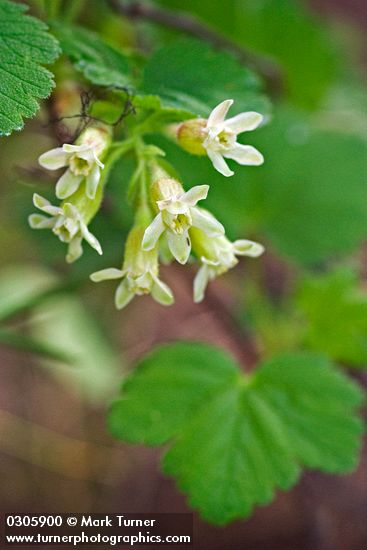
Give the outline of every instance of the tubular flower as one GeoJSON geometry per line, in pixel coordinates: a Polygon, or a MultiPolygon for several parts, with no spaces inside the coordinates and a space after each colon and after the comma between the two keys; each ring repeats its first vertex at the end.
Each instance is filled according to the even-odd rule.
{"type": "Polygon", "coordinates": [[[256,129],[263,120],[263,116],[256,112],[244,112],[225,120],[226,115],[233,102],[232,98],[222,102],[213,109],[208,119],[193,119],[184,122],[171,131],[176,133],[178,142],[182,148],[193,154],[200,155],[208,155],[216,170],[227,177],[234,174],[227,165],[225,158],[232,159],[242,165],[261,165],[264,161],[262,154],[252,146],[237,143],[237,135],[243,132],[256,129]]]}
{"type": "Polygon", "coordinates": [[[196,186],[185,192],[179,182],[170,178],[164,178],[157,181],[152,187],[152,197],[159,211],[157,215],[145,231],[142,244],[143,250],[147,251],[154,248],[162,234],[166,234],[169,250],[177,261],[182,264],[186,263],[190,254],[191,246],[189,231],[190,227],[197,227],[209,236],[212,237],[224,234],[224,228],[215,218],[202,209],[196,206],[198,201],[206,198],[209,190],[209,185],[196,186]]]}
{"type": "Polygon", "coordinates": [[[237,135],[243,132],[256,129],[263,120],[263,116],[256,112],[243,112],[225,121],[226,115],[234,100],[229,99],[224,101],[214,108],[207,121],[206,128],[207,137],[203,143],[205,149],[216,170],[225,176],[230,176],[234,174],[229,168],[224,158],[232,159],[242,165],[261,165],[264,161],[262,154],[252,146],[247,145],[243,145],[237,142],[237,135]]]}
{"type": "Polygon", "coordinates": [[[84,131],[75,145],[69,144],[64,144],[61,148],[56,148],[46,152],[39,157],[39,162],[42,167],[51,170],[56,170],[63,167],[68,167],[66,171],[56,184],[56,196],[60,199],[64,199],[70,196],[77,190],[84,179],[86,180],[86,194],[91,200],[95,197],[101,174],[104,165],[101,161],[109,146],[110,142],[110,134],[109,130],[102,127],[89,128],[84,131]]]}
{"type": "Polygon", "coordinates": [[[112,279],[122,279],[115,293],[115,302],[117,309],[122,309],[132,300],[135,295],[151,294],[155,301],[163,305],[170,305],[174,302],[174,298],[171,289],[163,282],[158,277],[159,270],[158,263],[158,252],[157,248],[147,251],[142,250],[141,245],[144,230],[139,227],[135,227],[130,232],[126,242],[124,263],[121,269],[109,268],[93,273],[90,277],[92,281],[97,282],[112,279]]]}
{"type": "Polygon", "coordinates": [[[217,237],[213,239],[209,239],[200,231],[193,229],[191,232],[194,250],[200,258],[201,266],[194,280],[194,301],[197,303],[203,300],[207,284],[212,280],[226,272],[237,264],[238,260],[236,256],[243,256],[258,257],[264,252],[264,248],[261,244],[248,240],[238,240],[231,242],[224,236],[217,237]]]}
{"type": "Polygon", "coordinates": [[[34,194],[33,199],[34,206],[51,217],[47,217],[40,214],[31,214],[28,219],[30,226],[34,229],[51,229],[54,234],[63,242],[68,243],[68,251],[66,256],[66,260],[69,264],[75,261],[83,254],[82,244],[82,240],[85,239],[91,247],[95,249],[100,254],[102,254],[101,245],[94,235],[87,228],[88,216],[86,218],[86,210],[83,206],[83,202],[79,201],[79,205],[74,202],[65,202],[58,206],[54,206],[47,200],[38,194],[34,194]]]}

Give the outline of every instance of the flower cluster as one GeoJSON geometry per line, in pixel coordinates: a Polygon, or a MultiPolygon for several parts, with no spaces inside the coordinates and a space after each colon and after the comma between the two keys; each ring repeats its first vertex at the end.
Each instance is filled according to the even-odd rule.
{"type": "Polygon", "coordinates": [[[92,274],[91,279],[96,282],[108,279],[122,279],[115,296],[116,307],[120,309],[129,303],[134,295],[150,293],[155,300],[164,305],[173,304],[173,293],[158,277],[158,263],[159,253],[167,247],[172,258],[183,264],[187,263],[192,251],[202,264],[194,281],[194,301],[198,302],[203,299],[207,283],[235,266],[238,261],[236,256],[259,256],[264,250],[261,244],[246,240],[239,240],[232,243],[227,239],[223,225],[208,211],[196,205],[208,196],[209,185],[193,186],[189,191],[185,192],[180,182],[159,169],[153,171],[150,197],[156,212],[155,216],[148,225],[147,220],[132,229],[127,239],[125,250],[125,257],[122,269],[109,268],[92,274]]]}
{"type": "Polygon", "coordinates": [[[83,239],[101,255],[102,249],[100,243],[88,229],[88,225],[100,207],[102,196],[101,171],[105,167],[101,160],[107,153],[111,140],[110,130],[106,126],[90,127],[84,131],[75,145],[65,144],[61,147],[53,149],[41,155],[39,159],[41,166],[50,170],[56,170],[63,167],[68,168],[56,183],[56,197],[63,200],[59,206],[54,206],[47,200],[38,194],[34,194],[33,199],[34,206],[50,217],[39,214],[33,214],[29,216],[29,225],[35,229],[50,229],[63,242],[68,244],[66,260],[69,264],[75,261],[83,254],[82,243],[83,239]]]}
{"type": "MultiPolygon", "coordinates": [[[[133,176],[130,190],[134,198],[135,220],[126,240],[124,257],[121,268],[106,268],[91,274],[91,280],[97,282],[113,279],[120,280],[115,295],[116,308],[122,309],[137,295],[151,294],[156,301],[163,305],[171,305],[174,301],[172,290],[159,278],[159,258],[186,264],[191,256],[196,258],[200,266],[194,281],[193,293],[195,303],[203,299],[208,283],[238,264],[237,256],[257,257],[263,253],[263,245],[247,240],[230,241],[225,234],[225,229],[215,216],[201,205],[207,197],[210,185],[197,185],[186,191],[178,179],[172,176],[173,170],[167,170],[157,157],[161,151],[142,142],[141,138],[124,141],[134,146],[138,161],[138,166],[133,176]]],[[[101,255],[103,250],[96,237],[89,231],[88,226],[101,205],[104,182],[104,161],[112,144],[110,130],[103,125],[86,129],[74,145],[67,144],[42,154],[39,161],[44,168],[56,170],[65,166],[66,170],[56,183],[56,195],[62,202],[56,207],[38,194],[34,195],[33,204],[44,214],[32,214],[29,218],[30,227],[37,229],[49,228],[63,242],[68,244],[67,261],[71,263],[81,256],[83,239],[101,255]]],[[[237,135],[242,132],[255,129],[262,121],[262,116],[254,112],[242,113],[226,120],[226,115],[233,101],[226,99],[213,110],[207,120],[199,119],[185,121],[176,129],[178,142],[187,151],[208,156],[217,170],[225,176],[233,175],[225,159],[232,159],[241,164],[258,165],[263,162],[263,157],[255,148],[237,143],[237,135]]],[[[127,147],[123,145],[121,150],[127,151],[127,147]]]]}

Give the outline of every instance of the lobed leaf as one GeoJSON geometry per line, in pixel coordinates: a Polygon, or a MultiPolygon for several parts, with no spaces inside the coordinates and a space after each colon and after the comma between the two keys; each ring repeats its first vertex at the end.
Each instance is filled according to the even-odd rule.
{"type": "Polygon", "coordinates": [[[273,497],[276,489],[287,489],[295,483],[303,466],[339,473],[351,470],[356,466],[363,424],[354,411],[362,402],[363,394],[357,385],[340,373],[324,358],[305,354],[283,355],[263,363],[251,377],[243,375],[233,360],[223,352],[211,346],[195,343],[177,343],[159,348],[144,359],[123,385],[121,398],[113,405],[109,415],[109,427],[114,436],[130,442],[154,445],[170,442],[170,447],[163,459],[163,470],[176,478],[180,488],[189,495],[190,505],[199,509],[202,516],[212,523],[224,524],[236,518],[248,516],[255,505],[268,503],[273,497]]]}

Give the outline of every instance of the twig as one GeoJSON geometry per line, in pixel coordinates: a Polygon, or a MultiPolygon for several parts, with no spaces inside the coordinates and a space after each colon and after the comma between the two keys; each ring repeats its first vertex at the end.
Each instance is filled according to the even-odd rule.
{"type": "Polygon", "coordinates": [[[139,0],[126,2],[122,2],[119,0],[109,0],[111,7],[123,16],[133,19],[145,19],[164,26],[174,28],[195,37],[208,42],[217,48],[222,48],[230,51],[237,57],[240,62],[247,64],[262,74],[276,90],[281,89],[282,75],[279,67],[276,63],[250,52],[219,33],[190,15],[180,11],[172,11],[144,3],[139,0]]]}

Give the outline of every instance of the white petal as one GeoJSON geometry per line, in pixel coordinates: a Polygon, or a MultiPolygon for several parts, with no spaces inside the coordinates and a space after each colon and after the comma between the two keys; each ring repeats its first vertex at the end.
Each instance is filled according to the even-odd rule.
{"type": "Polygon", "coordinates": [[[262,154],[258,150],[251,146],[250,146],[237,143],[232,149],[225,153],[225,157],[232,159],[242,165],[253,165],[257,166],[262,164],[264,162],[264,158],[262,154]]]}
{"type": "Polygon", "coordinates": [[[34,229],[40,229],[51,228],[54,226],[56,221],[54,217],[49,218],[40,214],[33,214],[28,217],[28,222],[31,228],[34,229]]]}
{"type": "Polygon", "coordinates": [[[78,188],[83,177],[82,175],[78,176],[74,175],[69,168],[58,181],[56,185],[56,196],[60,199],[64,199],[68,197],[74,193],[78,188]]]}
{"type": "Polygon", "coordinates": [[[215,107],[210,114],[207,121],[207,128],[210,128],[219,124],[223,122],[229,109],[233,103],[233,99],[227,99],[215,107]]]}
{"type": "Polygon", "coordinates": [[[108,268],[93,273],[90,275],[90,279],[94,282],[98,282],[102,281],[122,278],[124,274],[124,271],[114,268],[108,268]]]}
{"type": "Polygon", "coordinates": [[[158,240],[165,229],[165,227],[162,219],[162,215],[163,214],[159,213],[150,224],[145,231],[142,242],[142,249],[146,251],[153,249],[156,245],[158,240]]]}
{"type": "Polygon", "coordinates": [[[94,149],[93,150],[93,157],[96,164],[102,169],[104,168],[104,164],[100,161],[94,149]]]}
{"type": "Polygon", "coordinates": [[[200,186],[195,186],[181,196],[181,200],[184,202],[189,206],[195,206],[197,203],[199,201],[207,198],[208,193],[209,189],[209,185],[202,185],[200,186]]]}
{"type": "Polygon", "coordinates": [[[264,247],[260,244],[253,241],[242,239],[244,240],[238,240],[233,243],[233,250],[236,255],[255,257],[259,256],[265,251],[264,247]]]}
{"type": "Polygon", "coordinates": [[[134,295],[129,289],[126,278],[119,285],[117,288],[115,295],[115,304],[117,309],[121,309],[123,308],[133,299],[134,295]]]}
{"type": "Polygon", "coordinates": [[[224,159],[222,155],[217,152],[212,150],[208,147],[207,152],[208,156],[212,162],[214,166],[215,169],[223,175],[227,177],[231,176],[235,173],[234,172],[230,170],[224,159]]]}
{"type": "Polygon", "coordinates": [[[80,226],[79,221],[69,217],[67,218],[60,218],[55,225],[55,231],[59,238],[65,242],[69,242],[78,234],[80,230],[80,226]],[[66,231],[68,235],[65,234],[65,230],[66,231]]]}
{"type": "Polygon", "coordinates": [[[33,203],[35,207],[48,214],[52,216],[56,216],[62,214],[63,214],[62,208],[53,206],[48,200],[34,192],[33,197],[33,203]]]}
{"type": "Polygon", "coordinates": [[[159,278],[152,274],[151,274],[154,282],[151,290],[151,294],[154,299],[159,303],[163,305],[171,305],[174,301],[174,297],[172,292],[170,288],[163,282],[159,278]]]}
{"type": "Polygon", "coordinates": [[[64,151],[62,147],[58,148],[55,148],[42,154],[38,160],[39,164],[43,167],[50,170],[56,170],[67,165],[68,163],[69,155],[64,151]]]}
{"type": "Polygon", "coordinates": [[[164,199],[166,200],[161,200],[157,201],[157,205],[160,211],[166,210],[168,212],[174,216],[180,214],[186,214],[188,211],[188,206],[185,201],[184,201],[180,199],[175,200],[169,199],[164,199]]]}
{"type": "Polygon", "coordinates": [[[187,232],[183,234],[176,234],[170,231],[167,234],[168,245],[171,252],[174,257],[179,263],[184,264],[186,263],[189,257],[191,249],[191,244],[189,236],[187,232]]]}
{"type": "Polygon", "coordinates": [[[80,159],[81,159],[85,160],[88,164],[90,166],[94,164],[95,164],[94,153],[93,148],[90,146],[88,146],[88,148],[84,150],[82,150],[76,153],[76,156],[80,159]]]}
{"type": "Polygon", "coordinates": [[[213,216],[208,213],[204,210],[194,207],[190,209],[192,218],[192,225],[205,232],[208,236],[213,237],[217,237],[225,234],[225,230],[222,224],[213,216]]]}
{"type": "Polygon", "coordinates": [[[79,222],[81,216],[79,211],[77,207],[71,203],[65,203],[63,206],[63,212],[65,216],[66,217],[74,221],[75,222],[79,222]]]}
{"type": "Polygon", "coordinates": [[[89,150],[90,149],[90,145],[85,144],[81,145],[65,144],[64,144],[62,148],[64,152],[69,153],[77,153],[89,150]]]}
{"type": "Polygon", "coordinates": [[[101,246],[99,242],[95,236],[90,232],[89,231],[86,225],[86,224],[81,222],[80,225],[81,231],[83,238],[87,241],[89,245],[93,248],[101,255],[103,254],[101,246]]]}
{"type": "Polygon", "coordinates": [[[68,263],[72,263],[78,259],[80,258],[83,253],[82,242],[82,237],[74,237],[70,242],[68,247],[68,251],[66,257],[66,262],[68,263]]]}
{"type": "Polygon", "coordinates": [[[88,198],[93,199],[95,198],[96,193],[99,181],[100,181],[100,168],[99,166],[95,164],[86,178],[86,194],[88,198]]]}
{"type": "Polygon", "coordinates": [[[195,277],[193,286],[194,302],[198,303],[202,301],[204,297],[206,287],[209,281],[209,272],[208,268],[205,264],[200,267],[200,269],[195,277]]]}
{"type": "Polygon", "coordinates": [[[263,119],[262,115],[256,112],[245,112],[237,115],[225,121],[225,125],[226,129],[228,128],[236,134],[239,134],[246,131],[250,131],[256,129],[261,123],[263,119]]]}

